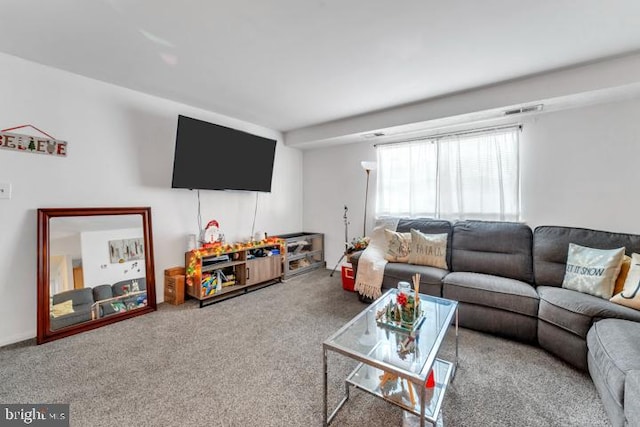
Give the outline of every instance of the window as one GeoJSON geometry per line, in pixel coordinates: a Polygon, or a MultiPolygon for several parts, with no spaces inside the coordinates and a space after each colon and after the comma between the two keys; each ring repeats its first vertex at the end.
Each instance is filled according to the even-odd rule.
{"type": "Polygon", "coordinates": [[[378,168],[376,211],[377,216],[389,216],[430,217],[448,219],[474,219],[518,221],[520,212],[519,187],[519,127],[509,127],[486,132],[473,132],[416,141],[377,146],[378,168]]]}

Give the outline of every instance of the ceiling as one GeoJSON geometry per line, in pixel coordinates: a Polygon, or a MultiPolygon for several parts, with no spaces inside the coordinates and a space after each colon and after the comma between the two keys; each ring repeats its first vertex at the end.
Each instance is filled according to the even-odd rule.
{"type": "Polygon", "coordinates": [[[183,2],[164,0],[3,0],[0,18],[0,51],[71,72],[201,108],[281,131],[287,131],[472,89],[551,70],[640,50],[640,0],[550,0],[532,1],[486,0],[482,1],[384,0],[192,0],[183,2]]]}

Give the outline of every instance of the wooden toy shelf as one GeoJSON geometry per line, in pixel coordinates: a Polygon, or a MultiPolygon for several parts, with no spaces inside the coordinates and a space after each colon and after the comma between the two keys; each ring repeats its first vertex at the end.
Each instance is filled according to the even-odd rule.
{"type": "Polygon", "coordinates": [[[284,240],[284,247],[283,256],[284,264],[283,275],[285,279],[318,268],[325,268],[326,264],[324,257],[324,234],[312,232],[299,232],[297,233],[284,234],[277,236],[284,240]]]}
{"type": "Polygon", "coordinates": [[[198,248],[185,254],[186,282],[186,293],[190,296],[199,300],[201,308],[207,305],[282,281],[283,274],[282,261],[282,253],[283,247],[280,241],[273,242],[262,242],[251,244],[237,244],[232,246],[209,248],[198,248]],[[217,285],[220,280],[221,287],[217,285]]]}

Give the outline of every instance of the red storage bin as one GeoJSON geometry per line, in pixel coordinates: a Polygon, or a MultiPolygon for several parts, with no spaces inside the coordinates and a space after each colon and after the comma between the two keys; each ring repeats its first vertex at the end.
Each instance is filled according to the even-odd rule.
{"type": "Polygon", "coordinates": [[[343,289],[349,291],[354,292],[355,281],[354,272],[353,268],[352,268],[351,264],[342,265],[342,281],[343,289]]]}

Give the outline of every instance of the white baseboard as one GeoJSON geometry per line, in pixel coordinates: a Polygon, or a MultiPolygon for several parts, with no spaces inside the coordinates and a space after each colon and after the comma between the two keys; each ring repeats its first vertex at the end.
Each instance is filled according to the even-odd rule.
{"type": "Polygon", "coordinates": [[[32,333],[22,333],[24,334],[20,334],[14,335],[10,337],[4,338],[0,338],[0,347],[6,346],[12,344],[31,339],[36,338],[36,337],[37,336],[32,333]]]}

